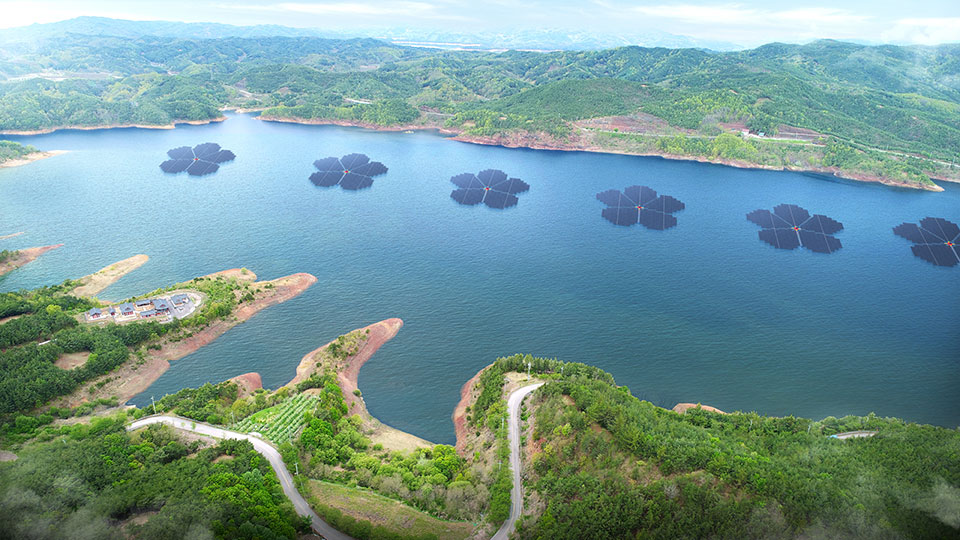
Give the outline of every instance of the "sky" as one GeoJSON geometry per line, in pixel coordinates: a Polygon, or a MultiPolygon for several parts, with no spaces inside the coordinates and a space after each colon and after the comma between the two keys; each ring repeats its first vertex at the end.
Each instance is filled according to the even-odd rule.
{"type": "Polygon", "coordinates": [[[322,1],[218,0],[168,0],[161,2],[138,0],[46,0],[14,1],[0,0],[0,28],[57,21],[84,15],[140,20],[170,20],[186,22],[215,22],[238,25],[272,24],[326,29],[385,28],[441,29],[459,33],[547,29],[588,32],[642,33],[656,31],[752,46],[775,41],[800,43],[826,38],[882,43],[933,44],[960,41],[960,0],[891,1],[887,0],[813,0],[718,1],[684,0],[677,1],[567,0],[328,0],[322,1]]]}

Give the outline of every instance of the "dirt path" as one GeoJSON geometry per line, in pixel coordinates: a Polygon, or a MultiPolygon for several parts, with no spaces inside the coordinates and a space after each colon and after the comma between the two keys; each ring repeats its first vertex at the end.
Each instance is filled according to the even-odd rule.
{"type": "Polygon", "coordinates": [[[44,253],[63,246],[63,244],[28,248],[17,250],[17,255],[12,258],[0,264],[0,276],[4,275],[15,269],[27,264],[31,262],[44,253]]]}
{"type": "MultiPolygon", "coordinates": [[[[372,432],[368,435],[373,443],[381,443],[386,449],[407,451],[422,447],[433,447],[433,443],[382,423],[369,413],[361,396],[357,396],[353,391],[358,390],[358,376],[361,368],[382,345],[394,337],[404,323],[400,318],[391,318],[354,331],[363,333],[369,330],[369,334],[364,339],[357,354],[347,358],[346,364],[337,371],[338,382],[343,392],[350,414],[359,414],[364,420],[364,427],[372,432]]],[[[310,352],[302,358],[295,377],[287,386],[293,386],[309,377],[316,369],[320,354],[336,340],[310,352]]]]}
{"type": "Polygon", "coordinates": [[[139,254],[117,262],[110,265],[92,274],[86,276],[78,280],[81,284],[69,293],[78,296],[93,297],[121,278],[125,275],[146,263],[150,259],[147,255],[139,254]]]}
{"type": "MultiPolygon", "coordinates": [[[[281,303],[298,296],[318,280],[313,276],[305,273],[299,273],[269,281],[257,282],[258,285],[272,284],[273,288],[259,287],[261,291],[254,300],[240,305],[227,319],[219,319],[191,336],[176,342],[167,340],[161,343],[161,350],[149,350],[142,361],[133,358],[113,372],[88,382],[69,395],[55,400],[52,405],[75,407],[82,403],[104,397],[117,396],[122,404],[146,389],[169,368],[170,362],[184,357],[212,342],[231,328],[251,318],[262,309],[281,303]],[[106,381],[91,393],[88,389],[106,381]]],[[[245,269],[234,269],[210,275],[242,276],[244,280],[255,281],[256,275],[245,269]]]]}
{"type": "Polygon", "coordinates": [[[510,451],[510,465],[513,478],[513,485],[511,493],[511,508],[509,517],[492,538],[492,540],[508,540],[514,529],[516,521],[522,513],[523,507],[522,465],[520,443],[520,409],[524,399],[532,392],[546,383],[537,383],[514,390],[508,397],[508,436],[510,451]]]}

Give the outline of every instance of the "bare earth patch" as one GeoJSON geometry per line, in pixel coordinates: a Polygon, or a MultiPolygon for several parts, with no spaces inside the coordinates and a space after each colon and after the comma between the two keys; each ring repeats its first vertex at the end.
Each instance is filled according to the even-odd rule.
{"type": "Polygon", "coordinates": [[[133,515],[119,523],[118,527],[122,532],[125,539],[131,540],[139,537],[129,528],[145,524],[150,518],[159,513],[158,511],[145,511],[133,515]]]}
{"type": "Polygon", "coordinates": [[[15,461],[19,457],[13,453],[8,451],[4,451],[0,450],[0,462],[6,462],[15,461]]]}
{"type": "Polygon", "coordinates": [[[490,366],[486,366],[478,372],[461,387],[461,398],[454,410],[453,416],[456,438],[456,446],[457,452],[463,455],[466,449],[467,441],[469,430],[466,419],[466,409],[475,401],[479,394],[479,390],[476,387],[482,372],[490,366]]]}
{"type": "Polygon", "coordinates": [[[65,370],[70,370],[85,364],[90,355],[90,351],[81,351],[81,352],[61,354],[55,362],[55,366],[65,370]]]}
{"type": "MultiPolygon", "coordinates": [[[[264,308],[287,301],[299,295],[316,282],[318,278],[306,273],[299,273],[269,281],[257,282],[258,286],[272,284],[270,288],[261,286],[253,301],[242,303],[228,318],[217,320],[181,341],[162,340],[160,350],[148,350],[142,362],[132,359],[117,369],[103,376],[88,382],[69,395],[55,400],[54,405],[74,407],[82,403],[104,397],[117,396],[120,402],[125,402],[146,389],[169,368],[169,362],[182,358],[212,342],[232,327],[249,319],[264,308]],[[103,381],[107,381],[92,391],[88,390],[103,381]]],[[[256,279],[256,275],[246,269],[235,269],[210,275],[229,275],[252,281],[256,279]]]]}
{"type": "Polygon", "coordinates": [[[44,253],[63,246],[64,244],[53,245],[38,247],[27,248],[18,250],[16,256],[0,264],[0,276],[31,262],[44,253]]]}
{"type": "Polygon", "coordinates": [[[684,414],[687,410],[692,409],[699,408],[703,410],[717,413],[722,414],[727,414],[725,412],[708,405],[704,405],[697,403],[679,403],[674,406],[672,410],[677,413],[684,414]]]}
{"type": "Polygon", "coordinates": [[[98,294],[128,273],[138,268],[148,261],[149,257],[143,254],[139,254],[112,264],[92,274],[86,276],[78,280],[81,284],[70,293],[76,296],[92,297],[98,294]]]}
{"type": "MultiPolygon", "coordinates": [[[[372,442],[382,444],[385,449],[407,451],[422,447],[428,448],[435,446],[428,441],[384,424],[375,418],[367,411],[364,400],[353,392],[358,389],[358,377],[360,369],[382,345],[395,336],[404,323],[400,318],[391,318],[354,331],[362,334],[369,331],[356,354],[347,358],[346,363],[337,373],[339,384],[343,392],[346,403],[351,414],[359,414],[364,420],[364,428],[372,442]]],[[[286,385],[291,387],[308,378],[315,370],[319,354],[332,344],[335,340],[305,355],[298,366],[295,378],[286,385]]]]}
{"type": "Polygon", "coordinates": [[[238,389],[238,398],[246,397],[254,393],[258,389],[262,389],[262,382],[260,374],[255,372],[253,372],[235,376],[227,381],[237,383],[238,389]]]}

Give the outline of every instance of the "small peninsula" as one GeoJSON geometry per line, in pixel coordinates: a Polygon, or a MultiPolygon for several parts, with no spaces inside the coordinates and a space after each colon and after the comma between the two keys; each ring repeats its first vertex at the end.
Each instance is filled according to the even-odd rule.
{"type": "Polygon", "coordinates": [[[59,150],[47,151],[41,151],[31,146],[26,146],[12,141],[0,140],[0,168],[5,168],[18,167],[24,165],[43,159],[66,153],[66,151],[59,150]]]}
{"type": "Polygon", "coordinates": [[[6,250],[0,251],[0,277],[33,261],[41,255],[49,251],[62,247],[65,244],[57,244],[53,245],[27,248],[16,250],[6,250]]]}
{"type": "MultiPolygon", "coordinates": [[[[180,322],[177,329],[168,335],[163,335],[135,353],[137,360],[126,364],[103,378],[91,380],[72,393],[54,402],[58,406],[76,407],[82,403],[111,398],[124,402],[146,389],[170,368],[170,362],[183,358],[215,340],[231,328],[249,319],[264,309],[296,297],[316,282],[316,278],[310,274],[300,273],[267,281],[258,281],[254,273],[244,268],[222,271],[159,290],[143,297],[154,296],[162,292],[177,291],[193,291],[201,295],[204,303],[198,314],[180,322]]],[[[129,264],[130,259],[120,262],[129,264]]],[[[145,323],[155,325],[160,323],[145,323]]]]}

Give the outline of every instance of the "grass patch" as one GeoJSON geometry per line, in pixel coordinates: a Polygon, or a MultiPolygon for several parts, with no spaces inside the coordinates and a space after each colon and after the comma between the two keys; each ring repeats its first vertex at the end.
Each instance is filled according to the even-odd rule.
{"type": "Polygon", "coordinates": [[[435,535],[440,540],[460,540],[470,537],[476,528],[471,522],[447,521],[436,518],[397,501],[368,490],[315,480],[309,480],[310,492],[319,503],[336,509],[358,520],[370,521],[374,526],[381,525],[392,531],[401,531],[407,536],[435,535]]]}

